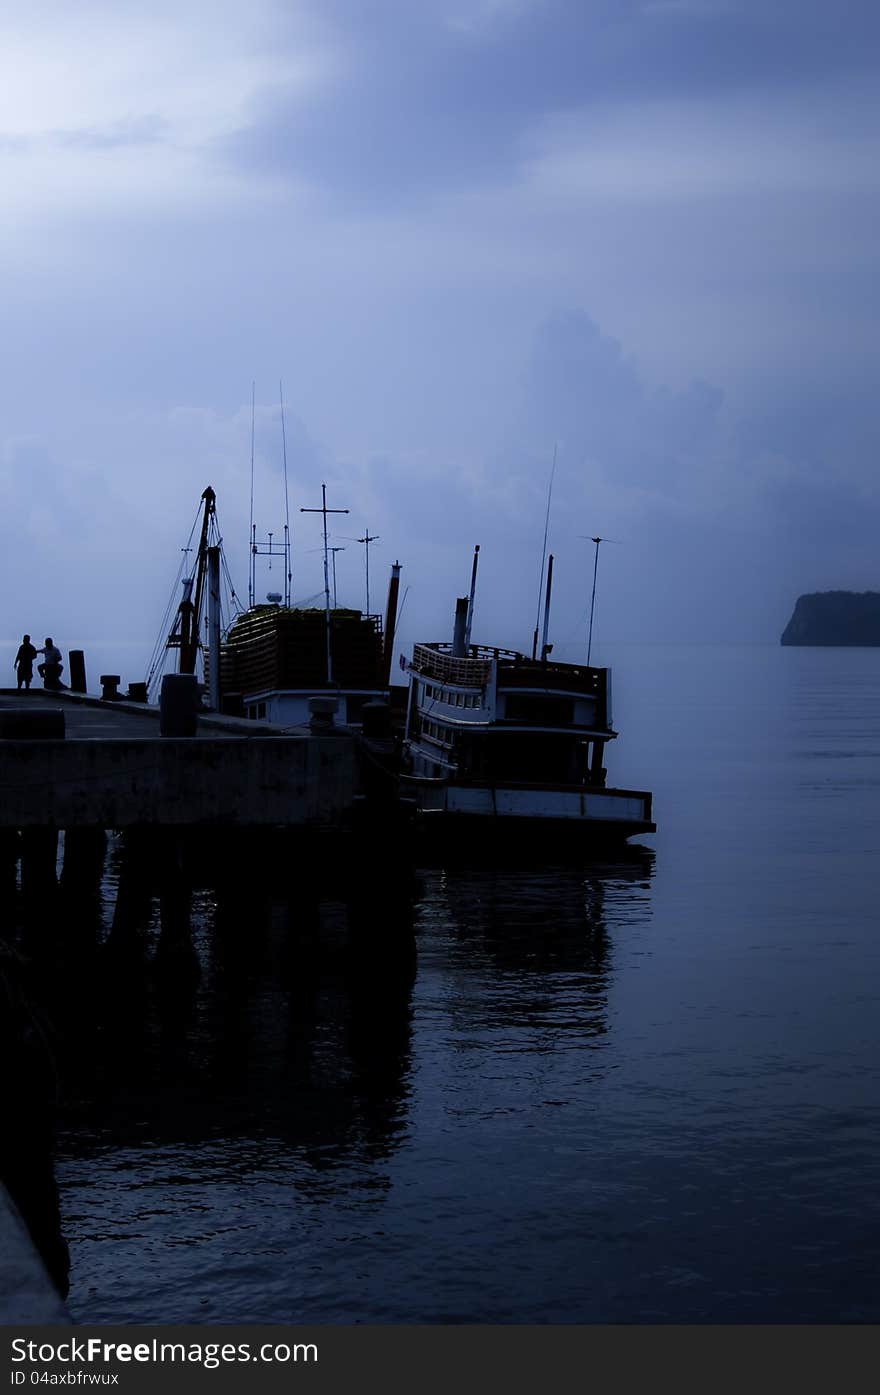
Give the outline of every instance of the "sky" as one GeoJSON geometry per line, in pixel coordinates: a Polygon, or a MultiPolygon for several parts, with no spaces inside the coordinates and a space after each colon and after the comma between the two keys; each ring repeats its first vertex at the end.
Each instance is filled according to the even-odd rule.
{"type": "MultiPolygon", "coordinates": [[[[555,558],[551,636],[559,659],[583,656],[596,535],[610,539],[600,552],[594,657],[613,644],[775,643],[801,591],[880,588],[877,385],[880,10],[872,0],[312,0],[33,0],[0,9],[0,256],[3,268],[0,444],[5,639],[50,633],[62,647],[153,648],[203,488],[214,486],[230,571],[246,598],[254,384],[254,515],[259,536],[282,531],[285,515],[280,394],[283,387],[295,599],[311,600],[323,586],[318,506],[324,481],[330,506],[351,511],[332,520],[340,604],[364,604],[364,531],[377,535],[370,557],[373,608],[398,557],[406,595],[399,643],[450,638],[455,597],[468,591],[473,545],[482,546],[474,640],[527,648],[534,628],[548,490],[555,455],[548,545],[555,558]]],[[[258,596],[277,587],[277,573],[259,572],[258,596]]]]}

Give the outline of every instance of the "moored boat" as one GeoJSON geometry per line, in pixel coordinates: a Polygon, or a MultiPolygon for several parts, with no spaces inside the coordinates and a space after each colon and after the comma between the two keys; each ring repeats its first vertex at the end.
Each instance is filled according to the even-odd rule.
{"type": "Polygon", "coordinates": [[[465,830],[504,825],[509,830],[582,833],[588,841],[605,842],[655,831],[650,792],[608,786],[605,762],[606,745],[618,736],[611,723],[609,671],[605,668],[549,661],[549,646],[544,645],[541,658],[468,642],[474,591],[458,602],[454,641],[415,644],[410,667],[410,688],[404,747],[403,792],[414,797],[427,825],[465,830]]]}

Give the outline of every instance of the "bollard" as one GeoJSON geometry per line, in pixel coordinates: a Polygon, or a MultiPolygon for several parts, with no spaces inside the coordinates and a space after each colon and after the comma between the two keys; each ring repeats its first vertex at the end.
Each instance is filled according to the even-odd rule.
{"type": "Polygon", "coordinates": [[[79,650],[69,650],[69,659],[70,691],[77,693],[85,694],[87,690],[84,652],[79,650]]]}
{"type": "Polygon", "coordinates": [[[127,697],[129,701],[146,703],[148,699],[148,688],[146,682],[135,682],[129,684],[127,697]]]}
{"type": "Polygon", "coordinates": [[[199,684],[194,674],[168,674],[163,677],[160,695],[160,735],[172,737],[192,737],[196,735],[199,703],[199,684]]]}
{"type": "Polygon", "coordinates": [[[310,726],[313,731],[319,731],[332,729],[338,709],[338,698],[331,696],[317,696],[309,699],[308,704],[310,715],[310,726]]]}
{"type": "Polygon", "coordinates": [[[114,701],[119,700],[120,695],[118,691],[118,686],[121,680],[119,675],[104,674],[100,676],[100,680],[102,687],[101,700],[110,701],[114,701]]]}

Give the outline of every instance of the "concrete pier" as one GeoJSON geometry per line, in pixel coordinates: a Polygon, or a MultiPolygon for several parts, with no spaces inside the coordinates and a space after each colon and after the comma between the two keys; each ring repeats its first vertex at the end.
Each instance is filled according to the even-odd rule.
{"type": "Polygon", "coordinates": [[[31,691],[25,704],[20,693],[0,692],[0,715],[26,707],[33,713],[63,712],[65,736],[52,738],[8,736],[0,741],[0,829],[99,827],[121,829],[137,825],[192,826],[204,824],[338,827],[352,803],[355,790],[355,740],[346,734],[317,735],[300,728],[295,733],[239,719],[200,715],[196,738],[161,737],[157,710],[137,704],[31,691]]]}
{"type": "MultiPolygon", "coordinates": [[[[358,1006],[356,1032],[392,1020],[406,1032],[406,1014],[398,1010],[414,967],[411,878],[399,869],[408,852],[397,803],[385,782],[363,782],[355,737],[339,730],[286,729],[230,717],[199,714],[195,736],[162,736],[158,710],[125,699],[0,691],[0,933],[29,964],[41,1011],[64,1055],[75,1057],[99,1016],[122,1067],[144,1047],[137,1035],[151,1012],[161,1025],[162,1050],[183,1050],[197,997],[208,923],[228,994],[227,1013],[245,1012],[236,985],[246,984],[251,963],[266,956],[289,993],[291,1030],[307,1039],[323,963],[343,963],[358,1006]],[[117,833],[108,857],[106,830],[117,833]],[[63,832],[63,865],[56,875],[63,832]]],[[[48,1184],[31,1203],[20,1179],[41,1169],[50,1182],[52,1105],[21,1068],[14,1073],[29,1120],[0,1163],[0,1252],[0,1318],[4,1323],[69,1321],[37,1251],[54,1258],[44,1234],[58,1219],[48,1184]]],[[[27,1020],[12,1032],[12,1045],[22,1053],[29,1038],[27,1020]]]]}

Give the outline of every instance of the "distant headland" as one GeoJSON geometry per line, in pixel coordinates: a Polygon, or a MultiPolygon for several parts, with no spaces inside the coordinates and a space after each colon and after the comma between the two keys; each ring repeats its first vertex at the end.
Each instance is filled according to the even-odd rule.
{"type": "Polygon", "coordinates": [[[880,646],[880,592],[857,593],[842,591],[802,594],[797,601],[792,615],[781,637],[781,644],[791,646],[880,646]]]}

